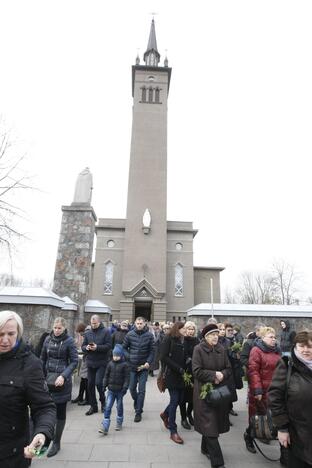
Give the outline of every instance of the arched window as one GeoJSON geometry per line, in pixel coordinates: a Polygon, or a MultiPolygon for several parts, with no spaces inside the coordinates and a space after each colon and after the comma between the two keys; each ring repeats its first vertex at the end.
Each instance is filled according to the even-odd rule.
{"type": "Polygon", "coordinates": [[[112,294],[113,284],[113,272],[114,266],[112,262],[110,261],[108,261],[105,265],[105,270],[104,289],[104,294],[112,294]]]}
{"type": "Polygon", "coordinates": [[[175,296],[183,296],[183,267],[179,262],[175,267],[175,296]]]}
{"type": "Polygon", "coordinates": [[[148,102],[153,102],[153,88],[150,87],[148,90],[148,102]]]}
{"type": "Polygon", "coordinates": [[[161,89],[157,88],[155,90],[155,103],[159,103],[160,101],[160,90],[161,89]]]}
{"type": "Polygon", "coordinates": [[[146,89],[144,86],[142,89],[142,100],[141,98],[142,102],[146,102],[146,89]]]}

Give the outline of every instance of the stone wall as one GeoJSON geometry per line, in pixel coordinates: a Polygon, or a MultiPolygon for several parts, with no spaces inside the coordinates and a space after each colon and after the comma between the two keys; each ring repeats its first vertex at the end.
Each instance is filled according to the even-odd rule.
{"type": "Polygon", "coordinates": [[[47,305],[7,304],[0,303],[0,311],[7,310],[11,310],[19,314],[23,320],[24,330],[23,339],[26,341],[30,341],[32,345],[36,346],[42,333],[47,331],[50,332],[52,328],[55,318],[61,316],[67,321],[67,325],[68,333],[72,336],[74,336],[74,320],[76,315],[75,311],[62,310],[58,307],[47,305]]]}
{"type": "MultiPolygon", "coordinates": [[[[237,316],[225,316],[215,315],[216,320],[219,322],[228,322],[233,325],[237,324],[241,327],[241,331],[244,336],[255,329],[255,326],[259,324],[263,324],[274,328],[278,336],[281,330],[280,323],[281,318],[272,317],[264,316],[255,317],[237,316]]],[[[303,318],[298,317],[294,318],[284,318],[289,321],[291,325],[291,329],[297,331],[301,331],[307,329],[312,331],[312,318],[303,318]]],[[[189,319],[193,321],[198,325],[198,329],[202,329],[206,324],[209,317],[201,317],[190,316],[189,319]]]]}
{"type": "Polygon", "coordinates": [[[77,205],[73,204],[70,206],[62,206],[63,213],[54,278],[53,291],[61,297],[68,296],[79,305],[79,320],[83,319],[83,307],[89,296],[89,292],[91,283],[91,267],[96,217],[92,207],[85,205],[77,205]]]}

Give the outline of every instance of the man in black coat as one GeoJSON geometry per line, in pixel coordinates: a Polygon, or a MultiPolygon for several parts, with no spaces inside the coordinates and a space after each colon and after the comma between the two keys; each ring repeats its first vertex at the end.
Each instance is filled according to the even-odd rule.
{"type": "Polygon", "coordinates": [[[130,368],[130,384],[129,389],[134,402],[135,415],[134,422],[141,422],[145,395],[146,382],[148,377],[148,370],[154,359],[155,346],[153,334],[148,329],[146,325],[146,320],[142,317],[137,317],[134,325],[134,329],[127,333],[124,340],[123,346],[126,352],[126,356],[129,360],[130,368]]]}
{"type": "Polygon", "coordinates": [[[87,356],[86,361],[88,372],[88,384],[89,398],[91,407],[86,413],[86,415],[91,415],[98,412],[98,408],[95,391],[95,387],[97,388],[99,395],[99,399],[101,403],[102,411],[104,410],[105,400],[105,396],[103,386],[103,381],[107,365],[109,361],[111,352],[111,336],[109,330],[105,328],[98,315],[93,315],[90,322],[91,326],[90,330],[85,331],[84,340],[82,346],[82,350],[87,356]]]}

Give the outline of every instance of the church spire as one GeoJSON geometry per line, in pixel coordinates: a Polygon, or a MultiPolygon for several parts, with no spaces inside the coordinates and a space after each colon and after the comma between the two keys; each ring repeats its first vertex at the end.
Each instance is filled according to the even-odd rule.
{"type": "Polygon", "coordinates": [[[143,57],[146,65],[149,66],[158,66],[158,64],[160,60],[160,55],[157,49],[157,45],[155,29],[155,23],[154,19],[152,19],[151,28],[146,52],[145,52],[143,57]]]}

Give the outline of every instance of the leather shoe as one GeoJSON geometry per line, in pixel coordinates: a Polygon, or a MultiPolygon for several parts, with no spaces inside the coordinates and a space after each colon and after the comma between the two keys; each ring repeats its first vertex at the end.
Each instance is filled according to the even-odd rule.
{"type": "Polygon", "coordinates": [[[162,420],[166,429],[169,429],[169,424],[168,415],[165,413],[160,413],[160,417],[162,420]]]}
{"type": "Polygon", "coordinates": [[[174,442],[178,444],[183,444],[184,442],[182,438],[176,433],[174,433],[170,435],[170,439],[174,442]]]}
{"type": "Polygon", "coordinates": [[[78,403],[82,401],[79,396],[77,397],[76,398],[71,400],[71,403],[75,403],[74,404],[78,403]]]}
{"type": "Polygon", "coordinates": [[[79,401],[78,404],[78,406],[84,406],[89,405],[89,402],[86,400],[82,400],[84,401],[79,401]]]}
{"type": "Polygon", "coordinates": [[[181,424],[184,429],[191,430],[191,426],[186,419],[185,420],[181,420],[181,424]]]}
{"type": "Polygon", "coordinates": [[[234,416],[238,416],[238,414],[239,413],[235,412],[232,408],[229,413],[230,415],[234,416]]]}
{"type": "Polygon", "coordinates": [[[134,422],[139,422],[143,419],[142,418],[141,414],[137,413],[136,413],[134,418],[134,422]]]}
{"type": "Polygon", "coordinates": [[[84,414],[87,415],[91,415],[95,413],[98,413],[98,409],[96,408],[90,407],[90,409],[84,414]]]}

